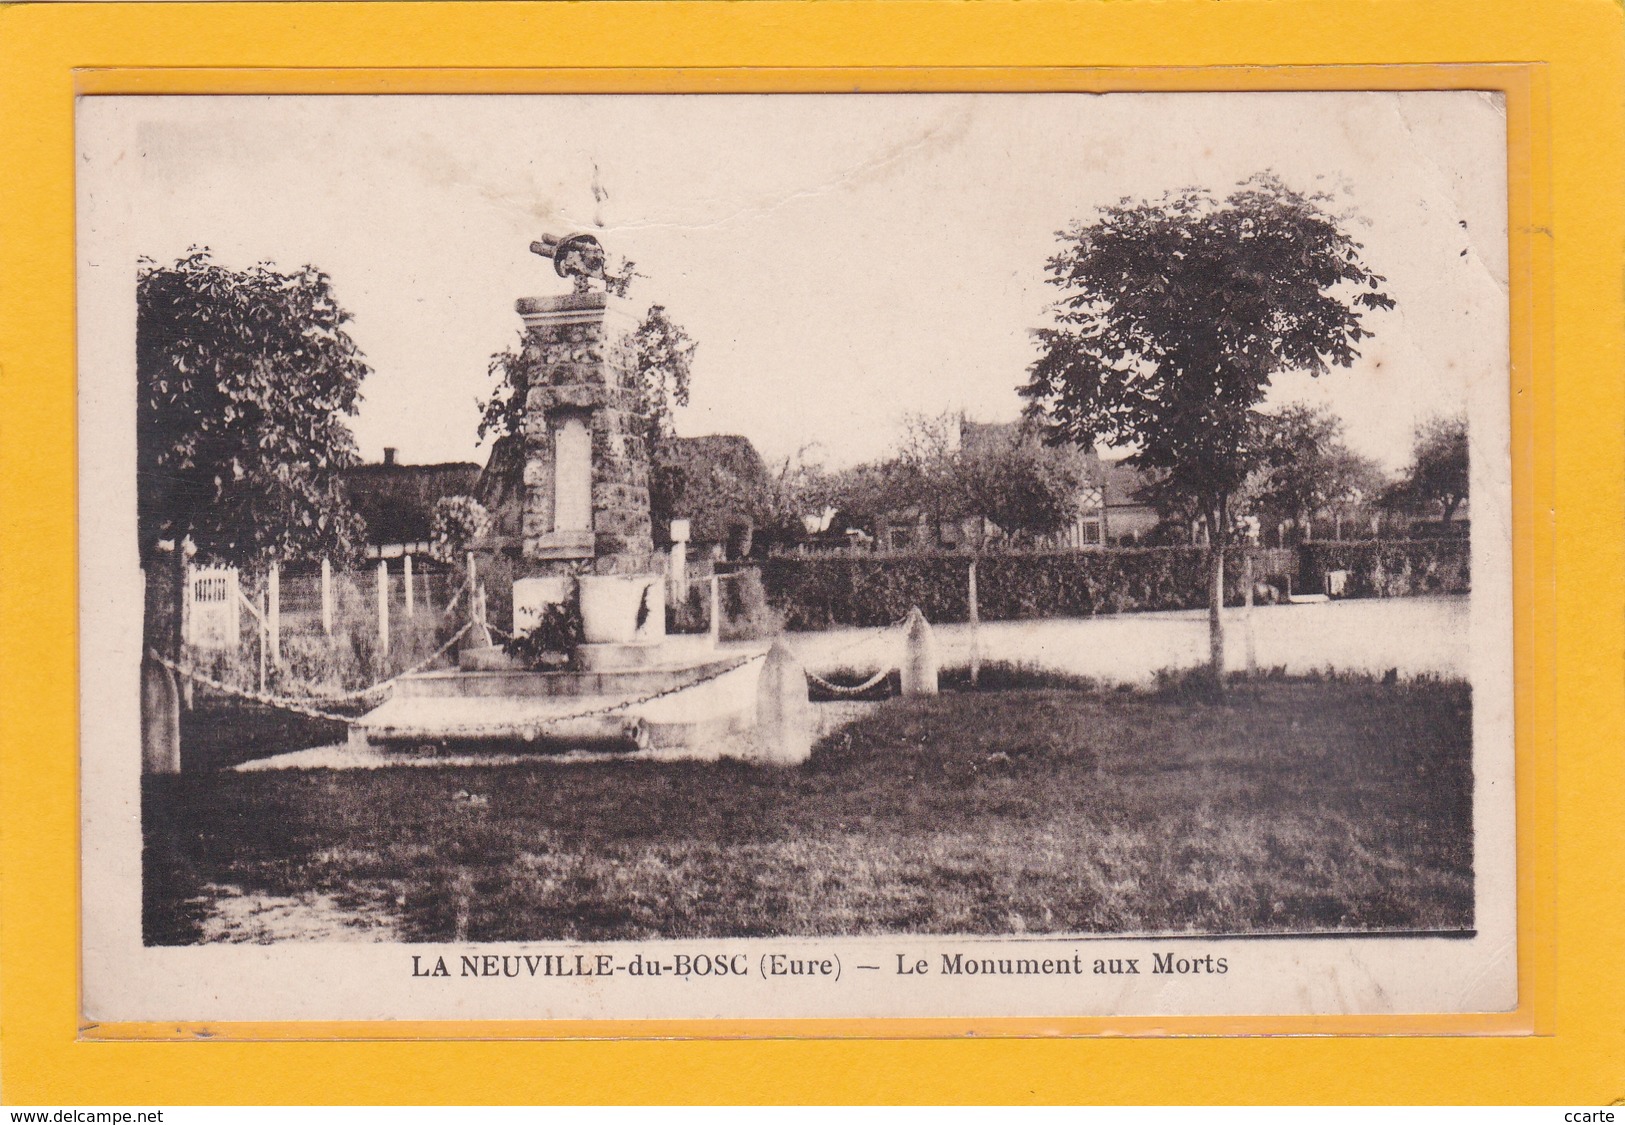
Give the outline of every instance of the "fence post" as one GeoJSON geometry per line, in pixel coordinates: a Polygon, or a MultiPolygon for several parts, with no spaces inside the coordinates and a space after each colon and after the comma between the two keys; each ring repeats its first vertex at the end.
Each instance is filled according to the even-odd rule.
{"type": "Polygon", "coordinates": [[[709,629],[711,645],[716,645],[720,640],[720,576],[713,573],[710,579],[710,604],[709,629]]]}
{"type": "MultiPolygon", "coordinates": [[[[194,630],[194,569],[188,556],[183,563],[185,567],[180,610],[182,644],[191,643],[194,630]]],[[[188,713],[194,709],[194,686],[191,678],[182,678],[179,684],[181,704],[188,713]]],[[[180,550],[185,554],[183,546],[180,550]]]]}
{"type": "Polygon", "coordinates": [[[260,612],[258,616],[258,678],[259,688],[262,693],[266,690],[268,634],[269,632],[268,621],[269,604],[267,591],[262,589],[260,603],[260,612]]]}
{"type": "Polygon", "coordinates": [[[465,648],[488,648],[493,646],[493,640],[488,626],[487,611],[487,593],[484,585],[481,581],[470,593],[470,621],[472,626],[465,640],[465,648]]]}
{"type": "Polygon", "coordinates": [[[1255,674],[1257,670],[1256,644],[1253,615],[1255,579],[1253,555],[1247,552],[1244,556],[1243,575],[1244,597],[1244,629],[1247,669],[1249,675],[1255,674]]]}
{"type": "Polygon", "coordinates": [[[333,625],[333,605],[331,561],[324,556],[321,562],[321,623],[324,635],[331,636],[333,625]]]}
{"type": "Polygon", "coordinates": [[[686,600],[687,585],[686,570],[686,544],[674,541],[670,550],[670,564],[668,574],[668,582],[670,589],[668,600],[674,605],[682,605],[686,600]]]}
{"type": "Polygon", "coordinates": [[[280,638],[280,574],[279,565],[274,559],[270,562],[267,577],[267,623],[271,664],[277,666],[281,665],[280,638]]]}
{"type": "Polygon", "coordinates": [[[194,627],[192,618],[194,613],[194,568],[189,559],[182,559],[183,574],[181,589],[181,595],[178,610],[180,618],[180,633],[183,644],[192,643],[194,627]]]}
{"type": "Polygon", "coordinates": [[[979,632],[979,612],[977,559],[973,558],[969,564],[968,581],[968,618],[970,626],[970,682],[973,688],[978,685],[981,659],[979,632]]]}
{"type": "Polygon", "coordinates": [[[380,557],[377,574],[377,610],[379,637],[379,654],[387,657],[390,647],[389,606],[389,579],[386,559],[380,557]]]}
{"type": "Polygon", "coordinates": [[[403,577],[405,596],[404,602],[406,618],[411,619],[415,616],[412,555],[403,553],[403,577]]]}

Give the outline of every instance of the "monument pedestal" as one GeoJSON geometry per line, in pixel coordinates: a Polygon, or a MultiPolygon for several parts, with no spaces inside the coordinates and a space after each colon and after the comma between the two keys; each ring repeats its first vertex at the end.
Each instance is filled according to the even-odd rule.
{"type": "Polygon", "coordinates": [[[392,698],[351,725],[350,743],[380,747],[458,746],[500,744],[549,751],[577,749],[686,749],[710,757],[722,748],[713,743],[754,727],[763,645],[753,649],[694,651],[678,662],[638,668],[549,672],[514,670],[425,672],[398,680],[392,698]]]}

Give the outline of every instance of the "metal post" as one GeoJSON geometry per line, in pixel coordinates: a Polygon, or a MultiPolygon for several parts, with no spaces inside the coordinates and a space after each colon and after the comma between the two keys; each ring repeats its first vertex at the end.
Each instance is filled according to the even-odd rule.
{"type": "Polygon", "coordinates": [[[331,561],[324,556],[321,562],[321,622],[324,635],[331,636],[333,629],[333,601],[331,561]]]}
{"type": "Polygon", "coordinates": [[[415,616],[412,555],[408,553],[403,555],[403,577],[405,597],[404,601],[406,618],[410,619],[415,616]]]}
{"type": "Polygon", "coordinates": [[[973,558],[969,564],[968,581],[968,618],[970,626],[970,681],[973,688],[978,685],[981,660],[979,633],[979,610],[977,560],[973,558]]]}
{"type": "Polygon", "coordinates": [[[271,663],[277,666],[281,665],[280,640],[280,573],[278,563],[273,559],[269,565],[267,576],[267,623],[271,663]]]}
{"type": "Polygon", "coordinates": [[[387,656],[390,646],[389,609],[389,579],[387,567],[387,560],[381,557],[379,561],[377,576],[377,610],[379,637],[379,652],[381,656],[387,656]]]}

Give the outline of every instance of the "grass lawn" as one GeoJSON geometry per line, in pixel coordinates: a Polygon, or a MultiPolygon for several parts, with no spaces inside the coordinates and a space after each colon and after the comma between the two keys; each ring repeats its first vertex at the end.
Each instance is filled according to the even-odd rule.
{"type": "Polygon", "coordinates": [[[806,766],[782,770],[731,763],[630,763],[199,773],[145,779],[145,940],[158,945],[254,935],[221,926],[221,898],[319,902],[348,918],[382,920],[399,940],[516,940],[883,933],[1242,932],[1467,928],[1473,925],[1470,690],[1464,683],[1332,681],[1247,682],[1218,704],[1182,693],[1098,693],[1059,689],[952,692],[924,701],[892,700],[819,745],[806,766]]]}

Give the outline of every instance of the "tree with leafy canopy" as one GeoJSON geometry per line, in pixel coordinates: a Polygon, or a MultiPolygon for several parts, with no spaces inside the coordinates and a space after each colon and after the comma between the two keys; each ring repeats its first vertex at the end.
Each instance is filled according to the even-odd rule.
{"type": "Polygon", "coordinates": [[[1044,445],[1030,423],[999,428],[988,438],[961,445],[958,456],[957,483],[964,495],[963,506],[973,514],[988,519],[1006,534],[1017,540],[1056,535],[1075,522],[1082,510],[1083,492],[1091,484],[1084,460],[1071,449],[1044,445]]]}
{"type": "Polygon", "coordinates": [[[1415,429],[1412,459],[1392,496],[1413,506],[1423,506],[1438,513],[1443,524],[1450,524],[1457,510],[1469,495],[1469,463],[1468,424],[1464,413],[1430,418],[1415,429]]]}
{"type": "Polygon", "coordinates": [[[269,557],[287,560],[350,556],[365,532],[342,492],[338,473],[359,460],[346,417],[356,414],[368,366],[344,326],[352,319],[335,298],[329,277],[311,265],[286,274],[267,263],[236,271],[214,262],[208,248],[196,248],[168,267],[144,258],[138,264],[136,324],[138,521],[142,557],[149,557],[160,542],[192,540],[201,556],[248,567],[269,557]]]}
{"type": "Polygon", "coordinates": [[[1364,314],[1394,306],[1379,276],[1365,263],[1345,217],[1329,212],[1329,196],[1297,192],[1268,172],[1245,181],[1223,200],[1193,188],[1146,201],[1124,200],[1058,234],[1063,248],[1047,262],[1048,281],[1064,292],[1053,308],[1054,325],[1038,331],[1040,354],[1022,391],[1031,414],[1045,422],[1053,439],[1131,449],[1130,464],[1160,473],[1165,486],[1191,498],[1209,529],[1210,656],[1215,686],[1224,683],[1223,576],[1232,498],[1264,459],[1257,440],[1259,409],[1276,374],[1299,369],[1317,375],[1352,364],[1368,331],[1364,314]]]}
{"type": "Polygon", "coordinates": [[[1338,508],[1377,498],[1386,484],[1378,464],[1352,451],[1343,440],[1344,423],[1328,411],[1301,404],[1292,404],[1262,416],[1259,444],[1266,462],[1249,485],[1251,507],[1275,520],[1291,520],[1301,533],[1311,519],[1338,508]]]}
{"type": "Polygon", "coordinates": [[[656,304],[650,308],[633,333],[632,342],[635,357],[634,410],[643,420],[651,454],[655,454],[663,441],[674,435],[674,410],[688,404],[692,365],[698,345],[681,326],[671,319],[664,306],[656,304]]]}

